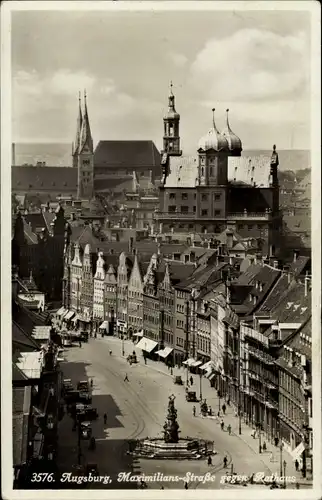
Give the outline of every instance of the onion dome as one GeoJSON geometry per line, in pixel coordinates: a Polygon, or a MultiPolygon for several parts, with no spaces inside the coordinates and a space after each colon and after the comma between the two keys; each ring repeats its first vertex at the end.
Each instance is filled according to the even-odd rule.
{"type": "Polygon", "coordinates": [[[212,149],[216,151],[224,150],[229,148],[228,143],[226,138],[218,130],[215,123],[214,114],[215,108],[212,109],[213,115],[213,126],[206,135],[201,138],[198,144],[198,150],[201,149],[205,151],[212,149]]]}
{"type": "Polygon", "coordinates": [[[171,81],[170,86],[170,94],[168,100],[169,98],[168,110],[164,117],[165,120],[170,119],[175,119],[179,120],[180,118],[180,114],[176,112],[175,107],[175,97],[172,90],[173,85],[171,81]]]}
{"type": "Polygon", "coordinates": [[[242,143],[239,137],[231,130],[228,117],[229,109],[226,110],[227,115],[226,122],[226,126],[222,133],[224,133],[223,134],[227,140],[229,148],[229,150],[242,150],[242,143]]]}

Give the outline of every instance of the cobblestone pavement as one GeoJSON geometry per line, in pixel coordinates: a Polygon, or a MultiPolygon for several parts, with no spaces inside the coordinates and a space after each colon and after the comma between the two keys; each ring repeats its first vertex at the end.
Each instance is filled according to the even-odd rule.
{"type": "MultiPolygon", "coordinates": [[[[175,368],[172,375],[163,363],[148,360],[145,365],[141,351],[137,349],[139,363],[131,366],[126,361],[126,356],[136,348],[131,341],[124,341],[124,356],[122,356],[122,341],[113,337],[104,337],[90,340],[80,348],[75,346],[65,352],[66,363],[61,363],[65,378],[71,378],[74,383],[87,377],[94,379],[93,398],[93,406],[97,408],[100,415],[99,419],[93,423],[93,434],[98,445],[95,451],[88,451],[86,443],[81,442],[85,461],[98,463],[100,474],[112,476],[112,483],[107,485],[93,484],[93,488],[134,488],[135,484],[117,482],[118,473],[122,471],[137,474],[153,474],[160,472],[184,477],[188,471],[198,476],[209,472],[216,480],[203,483],[197,480],[189,482],[189,489],[198,488],[207,488],[220,489],[228,487],[220,483],[220,477],[227,472],[222,467],[224,454],[228,457],[228,472],[232,466],[235,473],[242,475],[249,475],[260,471],[268,475],[275,472],[279,473],[279,454],[273,449],[273,463],[271,457],[271,444],[266,453],[258,454],[258,439],[253,439],[251,435],[252,430],[242,422],[242,434],[238,436],[238,419],[234,415],[234,410],[229,407],[224,418],[225,430],[221,430],[218,418],[193,416],[192,411],[193,403],[186,402],[184,387],[174,385],[173,380],[174,375],[180,375],[185,379],[187,370],[175,368]],[[127,453],[127,439],[139,437],[156,437],[161,435],[166,414],[168,398],[172,393],[176,396],[175,404],[178,411],[178,420],[182,437],[188,436],[213,440],[217,454],[213,458],[213,465],[209,468],[204,460],[198,461],[133,460],[127,453]],[[106,412],[108,416],[107,426],[104,426],[102,415],[106,412]],[[229,424],[233,427],[231,435],[226,431],[229,424]],[[129,382],[123,380],[127,373],[129,382]]],[[[72,430],[72,422],[69,416],[65,416],[60,427],[60,445],[59,464],[61,470],[69,471],[73,463],[77,463],[77,435],[72,430]]],[[[202,378],[202,393],[213,410],[218,409],[218,400],[216,391],[210,387],[208,379],[202,378]]],[[[157,481],[148,484],[148,488],[183,488],[183,482],[171,483],[157,481]]],[[[290,456],[283,451],[283,458],[287,463],[286,476],[296,476],[290,456]]],[[[194,376],[196,394],[199,395],[199,376],[194,376]]],[[[310,486],[302,479],[301,488],[310,486]]]]}

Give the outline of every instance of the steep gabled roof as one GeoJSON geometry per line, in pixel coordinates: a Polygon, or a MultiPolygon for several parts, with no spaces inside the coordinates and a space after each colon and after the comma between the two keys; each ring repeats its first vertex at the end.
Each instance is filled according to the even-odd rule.
{"type": "Polygon", "coordinates": [[[18,167],[12,166],[12,191],[24,191],[28,192],[30,189],[42,191],[46,189],[50,189],[53,191],[61,191],[71,193],[75,193],[77,189],[77,169],[69,167],[44,167],[24,166],[18,167]]]}
{"type": "Polygon", "coordinates": [[[149,168],[155,171],[160,171],[161,161],[160,154],[152,140],[121,140],[117,141],[113,140],[104,140],[99,142],[95,150],[94,157],[94,169],[98,167],[104,167],[107,169],[113,169],[117,168],[124,169],[128,169],[132,173],[133,169],[140,168],[149,168]]]}

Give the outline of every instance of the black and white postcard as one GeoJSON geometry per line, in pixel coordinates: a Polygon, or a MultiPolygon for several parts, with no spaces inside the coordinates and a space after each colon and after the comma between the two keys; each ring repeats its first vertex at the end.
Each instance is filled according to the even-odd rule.
{"type": "Polygon", "coordinates": [[[320,233],[320,4],[313,2],[111,1],[13,2],[2,3],[1,224],[2,473],[3,499],[71,498],[263,498],[321,498],[321,324],[320,316],[321,266],[320,233]]]}

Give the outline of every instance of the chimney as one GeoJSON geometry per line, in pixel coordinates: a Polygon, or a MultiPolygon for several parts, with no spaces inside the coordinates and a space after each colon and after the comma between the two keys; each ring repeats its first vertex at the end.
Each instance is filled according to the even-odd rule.
{"type": "Polygon", "coordinates": [[[227,239],[226,240],[227,246],[228,248],[232,248],[233,246],[233,234],[230,230],[229,232],[227,231],[226,235],[227,239]]]}
{"type": "Polygon", "coordinates": [[[309,286],[310,278],[308,274],[308,271],[306,271],[305,282],[305,297],[307,297],[309,289],[309,286]]]}
{"type": "Polygon", "coordinates": [[[16,166],[16,160],[15,147],[15,143],[12,143],[12,166],[16,166]]]}
{"type": "Polygon", "coordinates": [[[279,263],[277,260],[274,260],[273,263],[273,267],[276,269],[278,269],[279,263]]]}
{"type": "Polygon", "coordinates": [[[293,255],[293,262],[296,262],[299,256],[299,252],[298,250],[294,250],[293,255]]]}
{"type": "Polygon", "coordinates": [[[130,254],[134,253],[133,252],[133,237],[130,237],[129,242],[129,249],[128,249],[130,254]]]}

